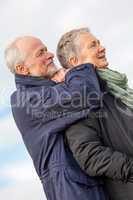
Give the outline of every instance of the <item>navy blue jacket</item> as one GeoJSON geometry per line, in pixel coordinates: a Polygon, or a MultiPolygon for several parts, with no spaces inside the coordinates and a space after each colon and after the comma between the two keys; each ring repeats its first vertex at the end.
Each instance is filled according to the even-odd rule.
{"type": "Polygon", "coordinates": [[[64,83],[56,84],[55,82],[39,77],[33,77],[21,75],[16,75],[15,78],[17,89],[11,96],[12,113],[18,128],[22,134],[23,140],[32,159],[37,173],[41,180],[48,200],[75,200],[79,199],[88,200],[104,200],[106,199],[103,187],[103,182],[98,178],[93,178],[85,174],[79,167],[68,148],[64,142],[64,133],[66,128],[77,121],[87,116],[91,109],[96,109],[99,107],[100,87],[92,64],[84,64],[69,71],[66,76],[64,83]]]}

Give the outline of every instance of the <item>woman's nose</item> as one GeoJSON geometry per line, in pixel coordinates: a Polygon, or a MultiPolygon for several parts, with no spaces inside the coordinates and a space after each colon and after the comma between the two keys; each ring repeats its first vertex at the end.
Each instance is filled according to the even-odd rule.
{"type": "Polygon", "coordinates": [[[98,50],[100,52],[105,52],[105,50],[106,50],[104,46],[101,45],[98,50]]]}

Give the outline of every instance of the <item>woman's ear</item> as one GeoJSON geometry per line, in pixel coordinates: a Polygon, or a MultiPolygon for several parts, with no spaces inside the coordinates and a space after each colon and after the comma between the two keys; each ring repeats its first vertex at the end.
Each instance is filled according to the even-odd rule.
{"type": "Polygon", "coordinates": [[[16,64],[15,70],[17,74],[28,75],[29,75],[29,70],[26,66],[18,64],[17,66],[16,64]]]}
{"type": "Polygon", "coordinates": [[[76,66],[78,63],[78,58],[75,56],[69,58],[69,62],[71,66],[76,66]]]}

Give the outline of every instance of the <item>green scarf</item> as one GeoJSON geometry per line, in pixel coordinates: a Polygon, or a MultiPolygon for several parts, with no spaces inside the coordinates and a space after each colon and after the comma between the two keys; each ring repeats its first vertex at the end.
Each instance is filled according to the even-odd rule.
{"type": "Polygon", "coordinates": [[[110,93],[114,95],[115,97],[120,98],[123,103],[132,109],[133,109],[133,89],[130,89],[128,86],[128,80],[126,75],[110,69],[108,68],[106,69],[97,69],[98,74],[100,77],[102,79],[106,81],[107,85],[108,88],[110,93]]]}

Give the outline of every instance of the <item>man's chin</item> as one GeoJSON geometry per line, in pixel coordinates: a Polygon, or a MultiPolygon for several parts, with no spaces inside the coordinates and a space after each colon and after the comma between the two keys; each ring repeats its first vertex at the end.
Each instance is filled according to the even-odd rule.
{"type": "Polygon", "coordinates": [[[52,64],[49,64],[48,68],[47,75],[51,80],[54,75],[55,77],[55,75],[59,70],[59,69],[54,63],[50,63],[52,64]]]}
{"type": "Polygon", "coordinates": [[[55,70],[51,71],[51,73],[50,71],[48,75],[51,80],[58,72],[58,70],[53,71],[55,70]]]}
{"type": "Polygon", "coordinates": [[[65,77],[65,73],[66,74],[64,69],[62,68],[58,70],[51,79],[52,80],[56,81],[57,82],[63,82],[65,77]]]}
{"type": "Polygon", "coordinates": [[[107,61],[105,64],[105,68],[108,68],[109,63],[107,61]]]}
{"type": "Polygon", "coordinates": [[[101,63],[98,67],[97,65],[97,68],[105,69],[108,68],[109,63],[107,62],[103,62],[105,63],[101,63]]]}

